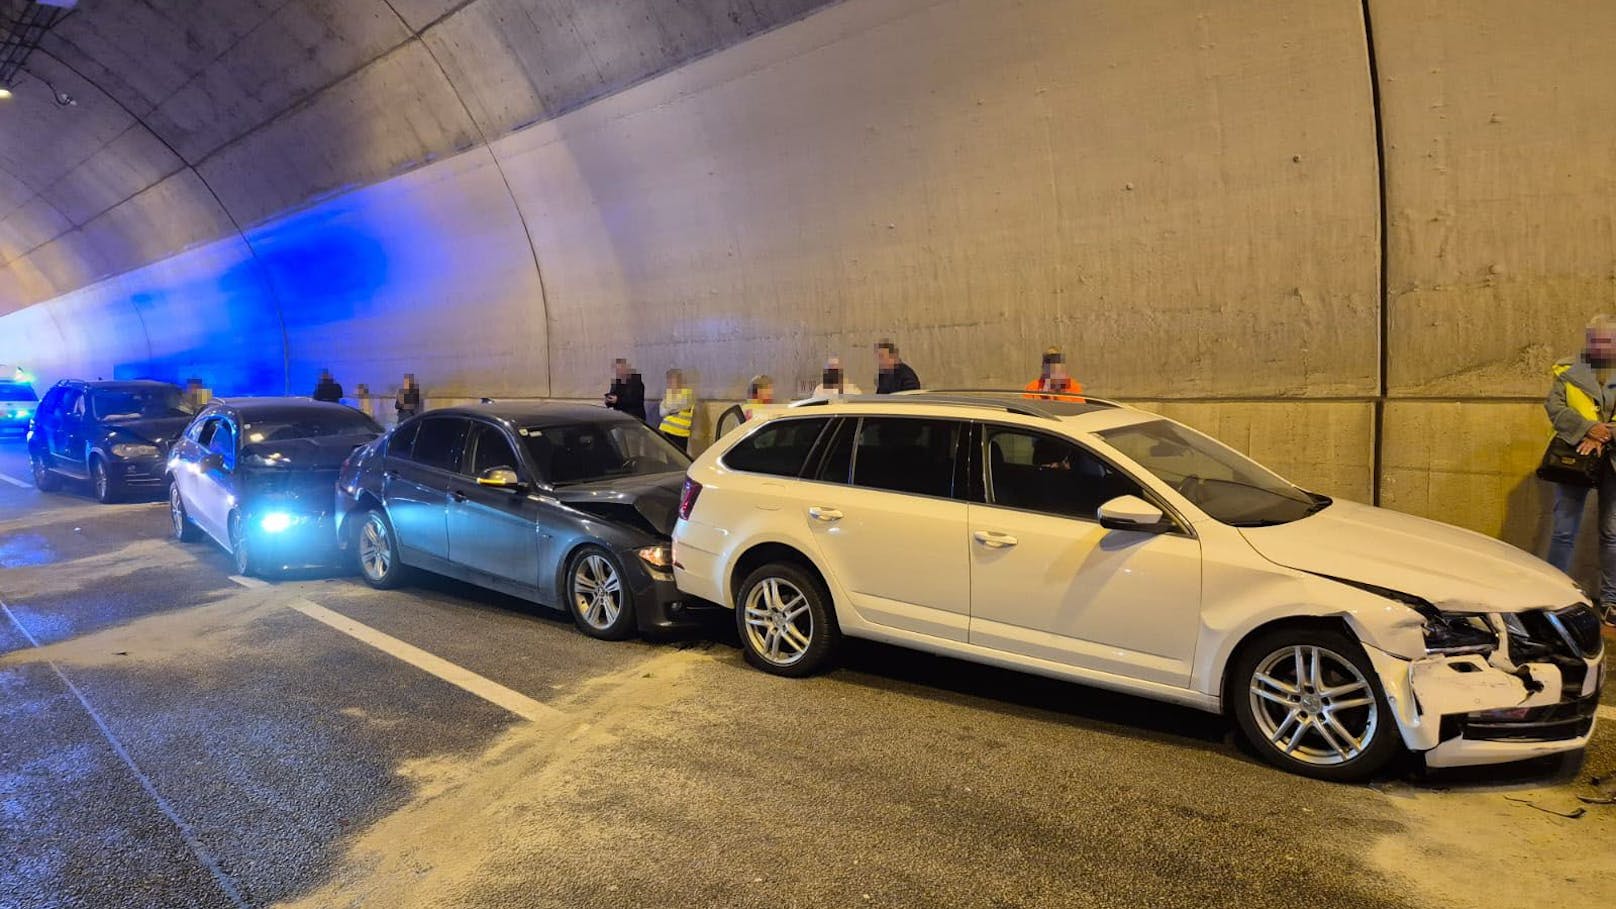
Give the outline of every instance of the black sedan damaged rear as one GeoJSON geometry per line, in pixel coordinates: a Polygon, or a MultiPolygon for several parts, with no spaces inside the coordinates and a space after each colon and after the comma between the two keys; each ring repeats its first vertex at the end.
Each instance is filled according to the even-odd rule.
{"type": "Polygon", "coordinates": [[[353,555],[362,577],[374,587],[387,588],[403,583],[407,571],[420,568],[569,612],[580,630],[599,639],[622,639],[640,631],[670,630],[695,623],[696,616],[675,588],[671,571],[670,536],[688,458],[640,421],[613,411],[581,405],[496,403],[434,411],[412,419],[354,454],[339,478],[335,506],[340,541],[353,555]]]}

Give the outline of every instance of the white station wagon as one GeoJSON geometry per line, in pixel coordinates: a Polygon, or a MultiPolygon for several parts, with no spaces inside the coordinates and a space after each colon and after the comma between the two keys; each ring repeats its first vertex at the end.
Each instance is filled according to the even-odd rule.
{"type": "Polygon", "coordinates": [[[1227,713],[1264,759],[1293,772],[1325,779],[1363,779],[1406,748],[1434,767],[1506,762],[1583,748],[1592,734],[1603,677],[1603,647],[1597,615],[1568,576],[1505,543],[1448,525],[1307,492],[1204,434],[1157,415],[1095,399],[1036,400],[1012,393],[919,393],[811,402],[731,434],[700,456],[690,468],[673,537],[674,573],[681,591],[734,609],[748,661],[778,675],[803,676],[825,666],[847,634],[1227,713]]]}

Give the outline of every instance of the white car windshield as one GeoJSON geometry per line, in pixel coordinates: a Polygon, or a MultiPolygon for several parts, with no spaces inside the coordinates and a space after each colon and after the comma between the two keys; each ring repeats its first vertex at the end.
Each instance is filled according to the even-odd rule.
{"type": "Polygon", "coordinates": [[[1174,489],[1211,517],[1226,524],[1245,527],[1284,524],[1310,515],[1330,505],[1330,498],[1304,491],[1246,457],[1208,437],[1170,421],[1160,420],[1104,431],[1098,434],[1108,443],[1174,489]]]}

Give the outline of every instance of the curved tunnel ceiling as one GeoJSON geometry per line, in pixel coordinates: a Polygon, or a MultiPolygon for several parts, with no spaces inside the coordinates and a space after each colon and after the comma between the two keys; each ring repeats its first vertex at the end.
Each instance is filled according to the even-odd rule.
{"type": "Polygon", "coordinates": [[[545,119],[810,12],[827,0],[223,0],[164,3],[82,0],[35,50],[0,123],[0,315],[234,232],[333,193],[385,179],[545,119]],[[76,99],[72,107],[59,106],[45,84],[76,99]]]}

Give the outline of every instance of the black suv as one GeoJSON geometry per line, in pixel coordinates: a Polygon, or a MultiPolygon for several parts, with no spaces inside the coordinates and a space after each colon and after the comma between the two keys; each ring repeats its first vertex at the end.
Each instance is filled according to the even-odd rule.
{"type": "Polygon", "coordinates": [[[135,490],[158,490],[165,485],[164,465],[170,445],[191,420],[193,412],[183,401],[180,387],[158,381],[66,381],[55,384],[38,404],[28,439],[28,450],[35,484],[43,491],[58,489],[64,477],[92,481],[96,498],[103,503],[115,502],[135,490]]]}

